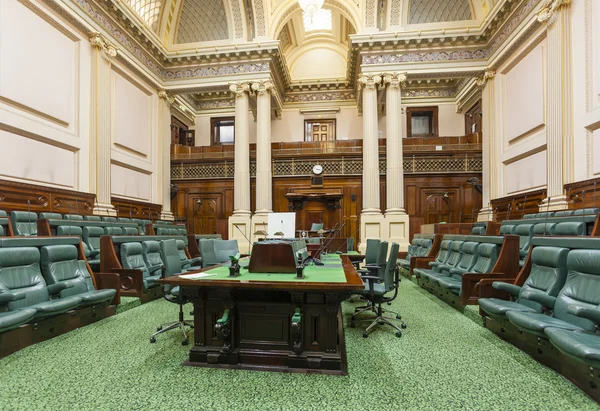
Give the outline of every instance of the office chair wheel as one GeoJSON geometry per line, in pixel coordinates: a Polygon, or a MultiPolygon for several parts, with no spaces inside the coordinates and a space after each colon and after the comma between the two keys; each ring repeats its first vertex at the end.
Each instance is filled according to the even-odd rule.
{"type": "Polygon", "coordinates": [[[352,328],[355,328],[355,323],[353,320],[350,324],[351,329],[352,328]]]}
{"type": "Polygon", "coordinates": [[[402,336],[402,332],[400,331],[398,331],[395,333],[396,337],[400,338],[402,336]]]}
{"type": "Polygon", "coordinates": [[[401,318],[401,315],[397,314],[399,315],[396,315],[396,319],[401,320],[402,316],[401,318]]]}
{"type": "Polygon", "coordinates": [[[402,329],[406,329],[407,327],[408,326],[404,323],[402,323],[401,326],[402,329]]]}
{"type": "Polygon", "coordinates": [[[151,343],[156,343],[156,338],[155,337],[151,337],[150,342],[151,343]]]}
{"type": "Polygon", "coordinates": [[[387,302],[387,305],[390,306],[391,306],[392,303],[391,302],[387,302]]]}
{"type": "Polygon", "coordinates": [[[157,332],[162,330],[164,328],[161,326],[157,328],[157,332]]]}
{"type": "Polygon", "coordinates": [[[189,340],[187,339],[186,339],[182,341],[181,344],[183,346],[187,346],[189,344],[189,340]]]}
{"type": "Polygon", "coordinates": [[[365,332],[363,334],[363,338],[368,338],[369,337],[369,333],[365,332]]]}

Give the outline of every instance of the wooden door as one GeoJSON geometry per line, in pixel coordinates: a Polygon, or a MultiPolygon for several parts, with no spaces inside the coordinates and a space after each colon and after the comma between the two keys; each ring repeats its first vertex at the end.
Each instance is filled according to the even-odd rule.
{"type": "Polygon", "coordinates": [[[430,224],[442,222],[450,223],[454,222],[452,205],[455,199],[453,192],[437,192],[431,193],[423,193],[427,195],[424,202],[425,204],[425,211],[424,224],[430,224]]]}
{"type": "Polygon", "coordinates": [[[199,234],[212,234],[216,233],[217,213],[217,201],[214,199],[194,199],[194,216],[193,214],[194,233],[199,234]]]}
{"type": "Polygon", "coordinates": [[[305,137],[306,141],[331,141],[335,140],[335,119],[328,120],[305,120],[305,137]]]}
{"type": "Polygon", "coordinates": [[[482,109],[481,100],[480,100],[468,110],[465,114],[465,135],[482,132],[482,109]]]}

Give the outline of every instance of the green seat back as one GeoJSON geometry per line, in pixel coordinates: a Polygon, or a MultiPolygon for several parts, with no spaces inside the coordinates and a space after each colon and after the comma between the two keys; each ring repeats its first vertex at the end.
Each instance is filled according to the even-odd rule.
{"type": "Polygon", "coordinates": [[[40,256],[39,249],[35,247],[22,247],[14,248],[9,247],[5,248],[0,248],[0,293],[13,291],[18,292],[22,292],[26,294],[26,298],[8,303],[8,310],[11,311],[47,301],[49,300],[49,294],[47,290],[47,285],[42,275],[39,264],[40,260],[40,256]]]}
{"type": "Polygon", "coordinates": [[[57,226],[56,231],[57,236],[77,236],[82,237],[83,235],[83,231],[82,227],[77,226],[61,225],[62,226],[57,226]]]}
{"type": "Polygon", "coordinates": [[[117,222],[131,223],[133,222],[131,218],[117,218],[117,222]]]}
{"type": "Polygon", "coordinates": [[[152,240],[150,241],[146,241],[142,242],[142,249],[143,257],[147,266],[150,267],[159,265],[163,265],[163,261],[161,257],[160,250],[160,242],[152,240]]]}
{"type": "Polygon", "coordinates": [[[586,235],[586,224],[583,222],[564,222],[562,223],[558,223],[555,228],[554,233],[555,236],[582,236],[586,235]]]}
{"type": "Polygon", "coordinates": [[[217,260],[214,244],[216,240],[212,239],[201,239],[198,241],[200,253],[202,258],[202,266],[204,267],[217,264],[221,262],[217,260]]]}
{"type": "Polygon", "coordinates": [[[471,233],[473,235],[485,235],[486,231],[486,227],[473,227],[471,233]]]}
{"type": "Polygon", "coordinates": [[[37,236],[37,221],[38,217],[36,213],[32,212],[16,211],[12,211],[10,214],[10,218],[13,230],[14,236],[37,236]]]}
{"type": "Polygon", "coordinates": [[[101,217],[100,216],[90,215],[85,215],[87,216],[83,216],[84,220],[89,221],[101,221],[101,217]]]}
{"type": "Polygon", "coordinates": [[[417,251],[417,256],[427,256],[429,253],[432,247],[433,243],[431,239],[421,239],[420,246],[420,247],[417,251]]]}
{"type": "Polygon", "coordinates": [[[385,289],[388,291],[392,290],[395,286],[395,280],[394,282],[395,272],[397,269],[397,260],[399,248],[399,244],[393,242],[391,246],[390,251],[389,258],[385,267],[384,277],[384,281],[385,289]]]}
{"type": "Polygon", "coordinates": [[[214,240],[214,249],[216,257],[219,262],[223,262],[228,261],[230,256],[235,256],[239,251],[238,240],[214,240]]]}
{"type": "Polygon", "coordinates": [[[109,222],[117,222],[117,218],[115,217],[108,216],[105,216],[101,217],[102,221],[109,222]]]}
{"type": "Polygon", "coordinates": [[[540,212],[535,214],[535,218],[543,218],[552,217],[554,214],[554,212],[540,212]]]}
{"type": "Polygon", "coordinates": [[[438,263],[442,264],[446,262],[449,256],[450,251],[449,250],[450,246],[452,242],[451,240],[442,240],[441,244],[440,245],[440,250],[437,256],[436,257],[435,262],[438,263]]]}
{"type": "Polygon", "coordinates": [[[68,220],[77,221],[83,221],[84,219],[82,215],[74,214],[65,214],[64,217],[64,219],[68,220]]]}
{"type": "Polygon", "coordinates": [[[539,224],[535,224],[533,231],[534,236],[535,235],[553,235],[555,230],[556,224],[557,223],[537,223],[539,224]]]}
{"type": "Polygon", "coordinates": [[[506,225],[502,225],[500,228],[499,234],[502,235],[509,234],[513,234],[516,226],[508,224],[506,225]]]}
{"type": "Polygon", "coordinates": [[[170,235],[170,228],[162,227],[159,227],[158,229],[157,227],[155,231],[156,235],[170,235]]]}
{"type": "Polygon", "coordinates": [[[552,316],[583,328],[588,331],[595,332],[596,330],[595,324],[589,320],[569,314],[567,310],[568,305],[575,304],[586,308],[595,309],[600,305],[600,250],[596,249],[583,250],[583,249],[570,250],[567,259],[567,266],[568,272],[566,282],[557,297],[552,316]]]}
{"type": "Polygon", "coordinates": [[[498,255],[498,245],[494,244],[486,243],[481,243],[478,247],[478,255],[477,260],[471,271],[475,273],[487,273],[491,271],[496,262],[498,255]]]}
{"type": "Polygon", "coordinates": [[[570,216],[574,214],[574,210],[565,210],[561,211],[558,211],[554,213],[554,217],[563,217],[570,216]]]}
{"type": "Polygon", "coordinates": [[[120,254],[122,267],[126,269],[132,269],[141,270],[144,278],[148,277],[149,273],[145,262],[143,256],[142,251],[142,247],[141,243],[137,242],[130,242],[128,243],[123,243],[120,248],[120,254]]]}
{"type": "Polygon", "coordinates": [[[520,237],[519,241],[519,245],[521,250],[527,252],[530,246],[531,238],[533,234],[534,224],[521,224],[515,227],[514,234],[520,237]]]}
{"type": "Polygon", "coordinates": [[[470,241],[463,243],[461,251],[462,251],[460,259],[455,267],[460,273],[460,274],[451,273],[451,276],[456,278],[461,277],[463,273],[470,272],[473,268],[477,260],[478,256],[478,251],[479,243],[470,241]]]}
{"type": "Polygon", "coordinates": [[[175,229],[178,231],[178,235],[187,236],[188,232],[187,234],[187,229],[184,227],[179,227],[175,229]]]}
{"type": "Polygon", "coordinates": [[[40,219],[63,219],[63,218],[62,214],[58,213],[46,212],[41,212],[39,216],[40,219]]]}
{"type": "Polygon", "coordinates": [[[347,241],[347,251],[354,251],[355,240],[354,237],[349,237],[347,241]]]}
{"type": "Polygon", "coordinates": [[[104,229],[101,227],[88,226],[90,227],[83,227],[83,240],[90,250],[91,251],[100,251],[100,238],[104,233],[104,229]]]}
{"type": "Polygon", "coordinates": [[[379,249],[379,245],[381,241],[382,240],[376,239],[367,239],[367,244],[365,254],[365,264],[374,264],[377,262],[377,258],[379,249]]]}
{"type": "Polygon", "coordinates": [[[600,208],[585,208],[583,209],[578,209],[574,211],[573,215],[575,216],[588,215],[592,215],[600,213],[600,208]]]}
{"type": "Polygon", "coordinates": [[[376,259],[375,264],[381,267],[377,271],[378,277],[382,280],[384,280],[386,264],[387,255],[388,251],[388,241],[381,241],[378,246],[376,259]]]}
{"type": "Polygon", "coordinates": [[[536,217],[536,213],[530,213],[532,214],[527,214],[523,215],[522,219],[531,219],[536,217]]]}
{"type": "Polygon", "coordinates": [[[446,269],[449,267],[453,267],[457,265],[460,260],[461,256],[461,252],[464,241],[456,240],[451,242],[449,246],[449,252],[448,257],[443,265],[444,269],[446,269]]]}
{"type": "Polygon", "coordinates": [[[164,264],[165,268],[165,277],[175,275],[181,273],[182,269],[178,251],[177,249],[176,240],[172,239],[167,239],[169,240],[164,240],[159,243],[160,249],[161,258],[164,264]]]}
{"type": "Polygon", "coordinates": [[[132,222],[136,224],[137,224],[139,234],[144,235],[145,233],[145,227],[142,219],[132,219],[132,222]]]}
{"type": "Polygon", "coordinates": [[[8,215],[6,211],[2,210],[0,210],[0,217],[7,217],[8,215]]]}
{"type": "Polygon", "coordinates": [[[317,231],[323,229],[323,223],[312,223],[310,231],[317,231]]]}
{"type": "Polygon", "coordinates": [[[72,287],[64,289],[60,293],[60,297],[66,297],[84,293],[95,290],[92,279],[88,271],[84,261],[78,260],[78,251],[76,247],[72,245],[58,245],[54,246],[45,246],[41,248],[41,265],[42,273],[48,285],[66,281],[72,287]]]}
{"type": "Polygon", "coordinates": [[[0,225],[0,236],[6,236],[6,232],[3,225],[0,225]]]}
{"type": "Polygon", "coordinates": [[[117,235],[123,235],[124,233],[122,228],[120,227],[104,227],[104,231],[105,235],[110,235],[114,236],[117,235]]]}
{"type": "Polygon", "coordinates": [[[121,230],[122,228],[123,235],[138,235],[139,233],[138,229],[137,229],[134,227],[122,227],[121,230]]]}
{"type": "MultiPolygon", "coordinates": [[[[191,265],[187,256],[185,249],[185,244],[183,240],[176,240],[176,244],[181,263],[182,263],[182,269],[186,269],[192,266],[191,265]]],[[[227,260],[229,260],[228,257],[227,260]]]]}

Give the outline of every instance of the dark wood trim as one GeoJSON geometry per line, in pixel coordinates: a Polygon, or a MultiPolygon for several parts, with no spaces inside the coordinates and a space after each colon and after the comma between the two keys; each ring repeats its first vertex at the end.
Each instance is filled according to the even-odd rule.
{"type": "Polygon", "coordinates": [[[211,146],[233,146],[235,140],[235,116],[224,116],[222,117],[210,117],[210,142],[211,146]],[[223,143],[220,141],[220,137],[217,141],[217,137],[215,134],[215,129],[216,123],[223,121],[233,121],[234,125],[234,142],[232,143],[223,143]]]}
{"type": "Polygon", "coordinates": [[[493,208],[495,220],[499,222],[508,219],[514,220],[522,218],[523,215],[527,214],[540,212],[539,207],[543,199],[546,198],[546,189],[540,189],[491,200],[491,207],[493,208]]]}
{"type": "Polygon", "coordinates": [[[153,220],[158,220],[162,211],[162,205],[158,204],[133,200],[112,196],[111,198],[111,202],[117,212],[117,217],[126,218],[131,218],[153,220]]]}
{"type": "Polygon", "coordinates": [[[439,131],[438,118],[438,106],[424,106],[422,107],[406,107],[406,115],[407,137],[411,138],[414,137],[439,137],[438,129],[439,131]],[[428,135],[413,135],[412,128],[412,119],[413,113],[417,112],[430,112],[430,127],[431,133],[428,135]]]}

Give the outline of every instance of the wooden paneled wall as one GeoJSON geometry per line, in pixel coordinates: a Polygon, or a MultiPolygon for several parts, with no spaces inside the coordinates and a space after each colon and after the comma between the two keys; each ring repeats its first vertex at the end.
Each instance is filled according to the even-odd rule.
{"type": "Polygon", "coordinates": [[[162,210],[162,205],[125,199],[117,197],[111,197],[111,203],[115,208],[118,217],[144,219],[156,220],[160,219],[160,214],[162,210]]]}
{"type": "MultiPolygon", "coordinates": [[[[481,179],[481,174],[462,174],[458,175],[405,175],[405,207],[411,218],[411,233],[417,232],[420,223],[453,222],[472,222],[481,208],[481,196],[466,179],[473,176],[481,179]]],[[[341,193],[340,208],[328,209],[316,201],[307,201],[299,213],[304,213],[304,217],[299,216],[297,223],[304,221],[306,227],[297,226],[298,229],[310,229],[309,222],[317,216],[322,215],[327,228],[332,228],[336,223],[345,224],[342,231],[342,236],[358,238],[359,220],[362,207],[362,179],[358,177],[324,177],[323,188],[312,188],[309,177],[273,178],[273,212],[292,212],[286,193],[341,193]]],[[[233,178],[207,181],[177,181],[178,192],[172,203],[172,210],[178,220],[186,219],[189,232],[199,233],[219,233],[226,239],[228,218],[233,213],[233,178]]],[[[385,212],[386,182],[382,175],[380,183],[381,210],[385,212]]],[[[251,209],[255,210],[255,181],[251,180],[251,209]]]]}
{"type": "Polygon", "coordinates": [[[569,209],[576,209],[585,208],[600,207],[600,178],[597,178],[564,185],[566,195],[569,202],[569,209]]]}
{"type": "Polygon", "coordinates": [[[495,221],[499,222],[509,218],[510,219],[520,219],[523,215],[540,212],[539,207],[542,201],[546,196],[546,189],[541,190],[537,190],[492,200],[491,204],[494,211],[495,221]]]}

